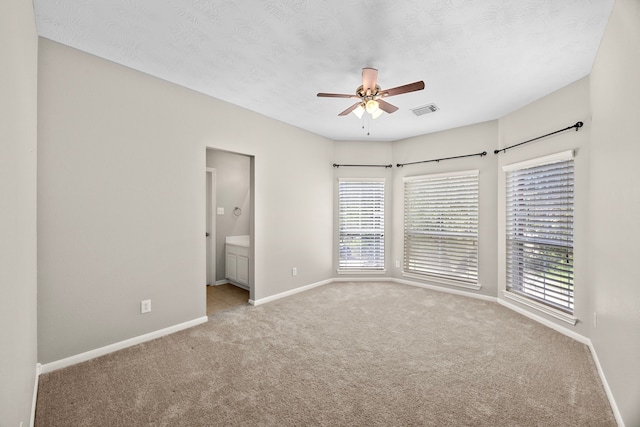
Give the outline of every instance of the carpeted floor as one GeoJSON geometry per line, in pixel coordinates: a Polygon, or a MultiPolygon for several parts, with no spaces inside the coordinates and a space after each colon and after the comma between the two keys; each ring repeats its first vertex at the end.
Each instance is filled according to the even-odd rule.
{"type": "Polygon", "coordinates": [[[36,417],[36,426],[517,426],[616,426],[615,421],[588,347],[497,304],[399,284],[373,283],[334,283],[258,307],[240,307],[215,314],[208,323],[40,377],[36,417]]]}

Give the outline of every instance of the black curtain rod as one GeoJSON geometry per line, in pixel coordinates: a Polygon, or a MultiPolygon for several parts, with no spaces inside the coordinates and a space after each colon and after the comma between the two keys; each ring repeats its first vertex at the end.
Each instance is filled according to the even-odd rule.
{"type": "Polygon", "coordinates": [[[448,160],[461,158],[479,156],[481,157],[487,155],[487,151],[482,151],[484,152],[478,153],[465,155],[442,158],[429,160],[412,162],[408,163],[399,163],[398,162],[397,167],[402,167],[406,165],[411,165],[420,163],[439,162],[443,160],[448,160]]]}
{"type": "Polygon", "coordinates": [[[338,168],[342,166],[343,167],[377,167],[392,168],[393,166],[392,164],[384,165],[361,165],[341,164],[335,164],[334,162],[333,167],[338,168]]]}
{"type": "Polygon", "coordinates": [[[583,126],[583,122],[579,121],[573,125],[538,137],[529,140],[516,144],[510,146],[503,149],[499,149],[494,150],[494,154],[497,154],[501,152],[506,152],[506,150],[525,144],[539,139],[559,133],[573,128],[577,131],[583,126]]]}

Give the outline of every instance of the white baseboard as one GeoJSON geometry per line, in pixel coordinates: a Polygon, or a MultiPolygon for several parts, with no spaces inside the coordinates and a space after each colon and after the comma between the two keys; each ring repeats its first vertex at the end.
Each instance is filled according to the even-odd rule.
{"type": "Polygon", "coordinates": [[[214,285],[215,286],[221,285],[229,283],[230,282],[226,279],[221,279],[223,280],[217,280],[214,285]]]}
{"type": "Polygon", "coordinates": [[[522,308],[512,303],[499,298],[496,301],[501,305],[512,310],[548,327],[581,343],[588,345],[589,343],[589,339],[575,332],[556,323],[522,308]]]}
{"type": "Polygon", "coordinates": [[[32,403],[30,419],[30,427],[34,427],[35,420],[35,416],[37,400],[39,381],[39,377],[42,371],[42,366],[40,363],[36,363],[35,372],[34,386],[32,399],[32,403]]]}
{"type": "Polygon", "coordinates": [[[390,278],[386,280],[396,283],[412,286],[424,288],[428,289],[452,294],[462,296],[493,302],[497,301],[496,297],[489,296],[468,291],[454,289],[442,286],[432,285],[419,282],[410,281],[405,279],[394,278],[390,278]]]}
{"type": "Polygon", "coordinates": [[[613,412],[614,416],[619,427],[625,427],[624,421],[619,410],[612,393],[599,360],[595,348],[592,343],[590,339],[587,339],[588,342],[587,345],[589,348],[596,366],[597,370],[613,412]]]}
{"type": "Polygon", "coordinates": [[[256,300],[249,300],[249,303],[254,306],[257,306],[263,304],[283,298],[302,292],[321,286],[332,283],[335,280],[331,279],[326,280],[314,283],[277,294],[267,297],[256,300]]]}
{"type": "Polygon", "coordinates": [[[79,363],[101,356],[148,341],[185,329],[207,322],[209,317],[204,316],[199,318],[162,329],[112,344],[59,360],[41,365],[41,373],[44,374],[79,363]]]}
{"type": "Polygon", "coordinates": [[[393,279],[389,277],[378,277],[374,276],[370,277],[363,276],[357,277],[350,277],[336,277],[332,279],[332,282],[351,282],[358,281],[363,282],[361,281],[376,282],[389,282],[393,279]]]}

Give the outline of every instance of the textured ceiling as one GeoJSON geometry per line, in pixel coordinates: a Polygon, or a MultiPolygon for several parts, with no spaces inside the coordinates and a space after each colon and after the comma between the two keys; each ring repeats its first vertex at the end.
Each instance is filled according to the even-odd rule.
{"type": "Polygon", "coordinates": [[[243,107],[334,140],[394,140],[495,119],[589,74],[614,0],[404,0],[395,2],[376,0],[270,0],[266,1],[208,0],[34,0],[39,35],[243,107]],[[383,89],[423,80],[427,87],[422,91],[386,98],[401,110],[373,121],[354,116],[338,117],[338,113],[353,104],[353,99],[316,98],[316,92],[354,93],[361,82],[361,68],[372,67],[379,69],[378,83],[383,89]],[[440,111],[417,117],[409,109],[436,102],[440,111]]]}

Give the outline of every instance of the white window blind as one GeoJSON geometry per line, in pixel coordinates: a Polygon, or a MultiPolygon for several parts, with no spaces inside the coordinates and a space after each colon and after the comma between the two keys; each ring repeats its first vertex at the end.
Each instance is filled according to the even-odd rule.
{"type": "Polygon", "coordinates": [[[478,171],[467,171],[451,174],[444,174],[405,178],[404,187],[404,272],[476,285],[478,280],[478,171]]]}
{"type": "Polygon", "coordinates": [[[572,152],[565,152],[550,157],[536,165],[514,165],[506,167],[506,268],[507,290],[571,314],[574,307],[573,252],[573,202],[574,176],[572,152]]]}
{"type": "Polygon", "coordinates": [[[363,179],[344,179],[340,178],[339,186],[339,272],[371,270],[384,270],[384,190],[385,184],[384,179],[371,180],[363,179]]]}

